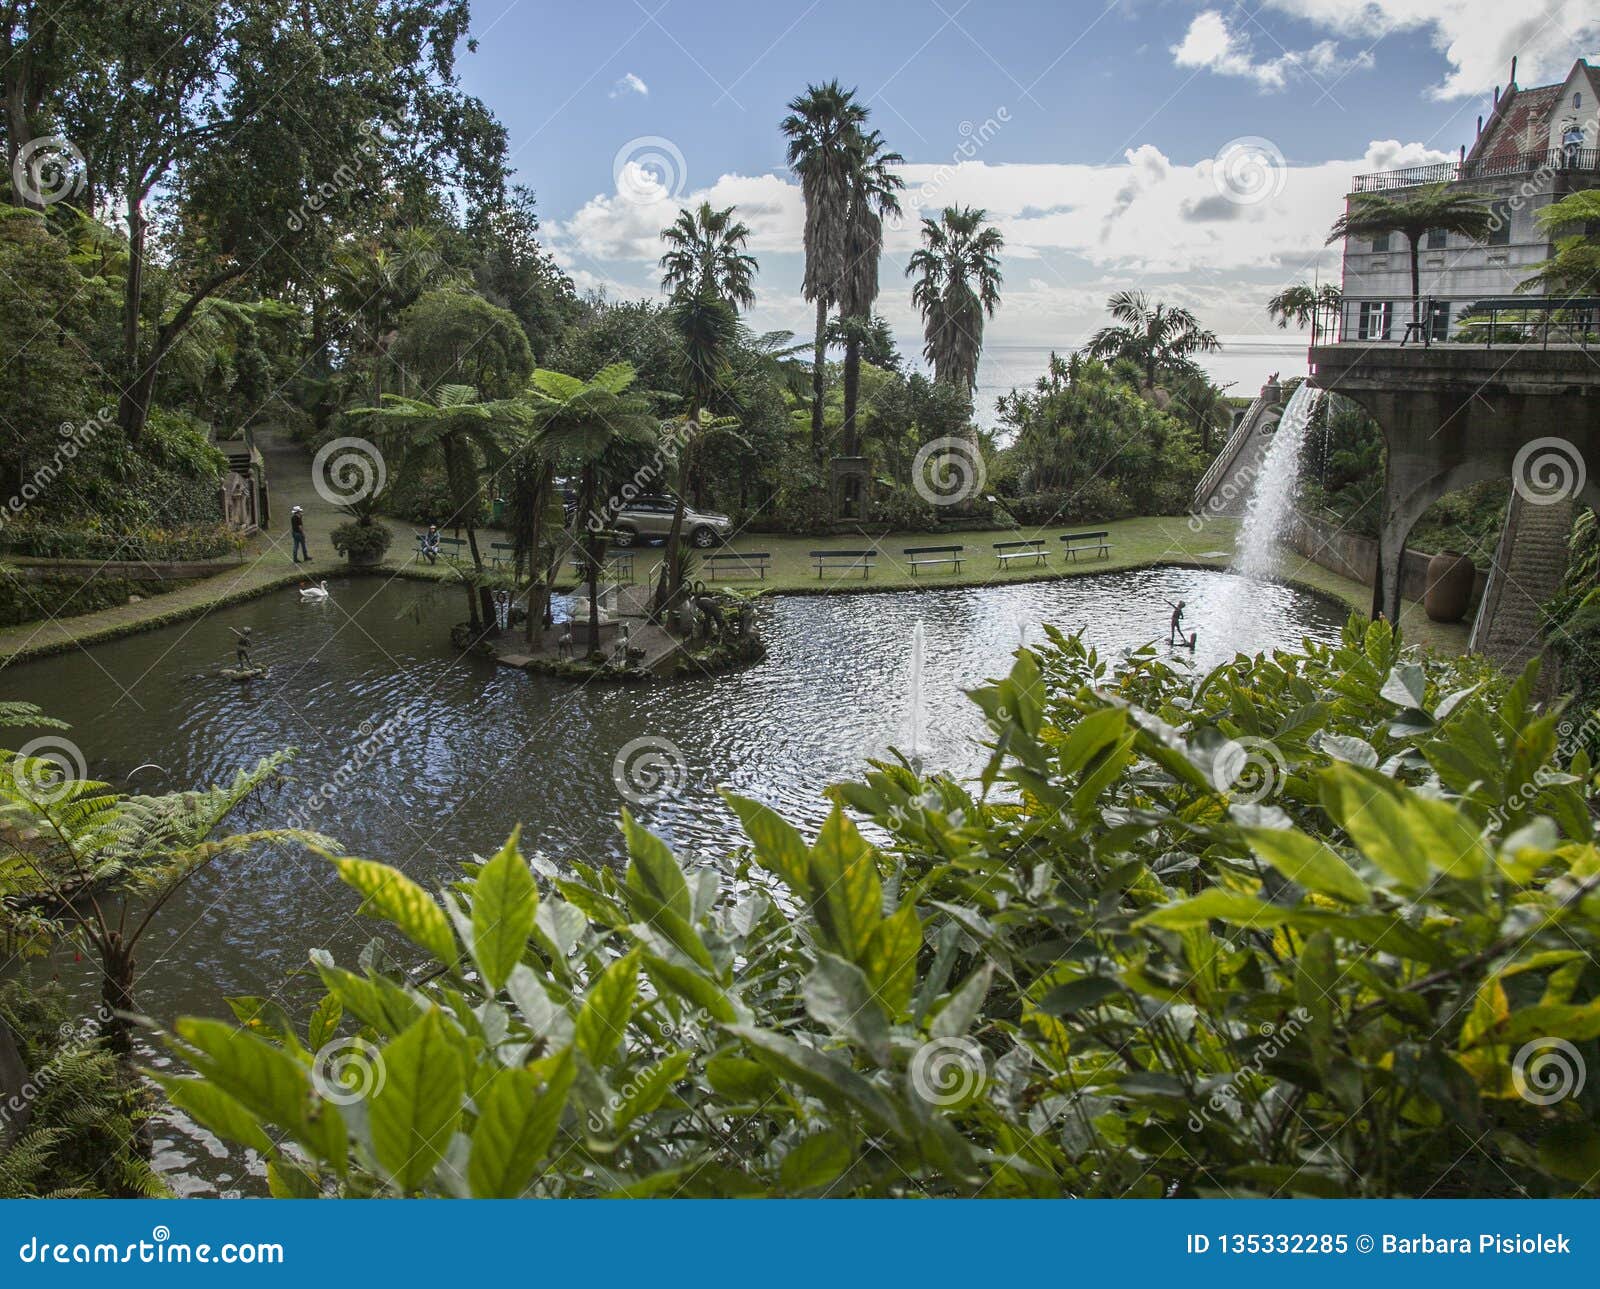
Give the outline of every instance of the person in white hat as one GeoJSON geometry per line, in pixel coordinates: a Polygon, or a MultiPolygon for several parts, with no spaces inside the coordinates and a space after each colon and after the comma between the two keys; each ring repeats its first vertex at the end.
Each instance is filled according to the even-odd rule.
{"type": "Polygon", "coordinates": [[[301,562],[302,554],[307,562],[311,562],[305,534],[303,512],[299,505],[294,505],[292,509],[290,518],[293,547],[292,553],[294,562],[301,562]]]}

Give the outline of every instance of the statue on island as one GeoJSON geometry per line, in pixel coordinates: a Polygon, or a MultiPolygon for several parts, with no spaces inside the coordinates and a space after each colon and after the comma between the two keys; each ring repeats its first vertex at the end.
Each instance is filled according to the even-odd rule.
{"type": "Polygon", "coordinates": [[[266,668],[254,665],[251,654],[252,644],[250,626],[242,629],[229,628],[236,640],[235,651],[235,666],[222,668],[222,676],[235,680],[246,680],[258,678],[266,674],[266,668]]]}
{"type": "Polygon", "coordinates": [[[1170,601],[1165,601],[1173,610],[1169,623],[1169,647],[1185,647],[1194,650],[1197,639],[1197,632],[1185,634],[1182,622],[1186,601],[1180,600],[1175,603],[1170,601]]]}

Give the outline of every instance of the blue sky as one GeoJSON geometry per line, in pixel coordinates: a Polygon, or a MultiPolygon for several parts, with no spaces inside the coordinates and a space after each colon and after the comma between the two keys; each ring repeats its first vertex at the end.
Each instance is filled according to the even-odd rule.
{"type": "MultiPolygon", "coordinates": [[[[784,167],[778,120],[805,83],[836,77],[857,88],[890,144],[906,156],[910,215],[957,201],[989,207],[1007,237],[1006,292],[989,334],[997,342],[1071,345],[1098,321],[1099,301],[1122,285],[1143,285],[1196,307],[1221,333],[1265,331],[1260,302],[1276,285],[1338,264],[1320,245],[1353,173],[1453,156],[1517,52],[1524,86],[1562,77],[1574,58],[1600,50],[1600,6],[1568,0],[1381,0],[1262,0],[1245,6],[1172,0],[1059,3],[1025,0],[792,0],[784,5],[716,0],[591,0],[586,4],[480,0],[473,15],[479,50],[462,58],[463,81],[507,123],[519,177],[536,191],[551,246],[581,285],[630,296],[654,293],[655,235],[681,205],[703,198],[740,205],[762,266],[753,325],[806,329],[808,312],[799,298],[798,193],[784,167]]],[[[915,217],[889,235],[881,309],[913,351],[918,327],[901,271],[917,230],[915,217]]]]}

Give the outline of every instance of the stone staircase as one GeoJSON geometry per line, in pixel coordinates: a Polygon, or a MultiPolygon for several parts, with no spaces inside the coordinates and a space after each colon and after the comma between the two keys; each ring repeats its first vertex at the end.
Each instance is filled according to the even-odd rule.
{"type": "Polygon", "coordinates": [[[1529,501],[1514,490],[1473,630],[1469,649],[1486,654],[1510,674],[1517,675],[1531,658],[1543,652],[1541,607],[1554,597],[1567,568],[1573,507],[1569,500],[1540,505],[1529,501]]]}
{"type": "Polygon", "coordinates": [[[1192,514],[1206,518],[1223,516],[1243,518],[1260,464],[1283,408],[1282,387],[1270,381],[1241,418],[1195,490],[1190,507],[1192,514]]]}

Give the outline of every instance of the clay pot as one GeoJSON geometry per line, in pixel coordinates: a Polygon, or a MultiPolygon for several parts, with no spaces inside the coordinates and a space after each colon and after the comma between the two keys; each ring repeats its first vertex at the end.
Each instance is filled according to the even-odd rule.
{"type": "Polygon", "coordinates": [[[1431,620],[1447,623],[1461,622],[1467,612],[1476,580],[1476,569],[1470,557],[1458,551],[1441,551],[1430,558],[1427,569],[1424,602],[1425,611],[1431,620]]]}

